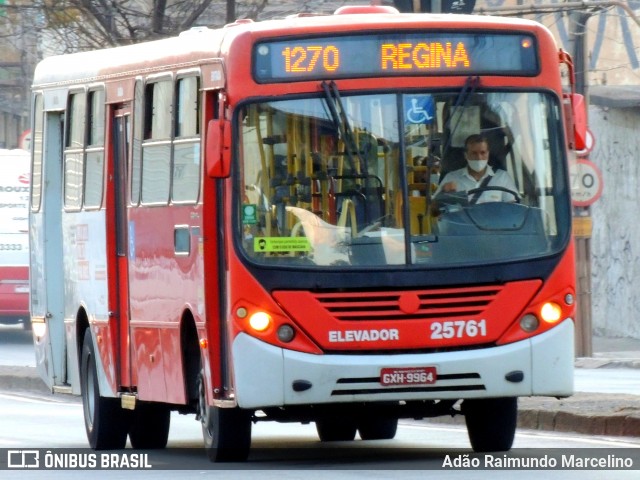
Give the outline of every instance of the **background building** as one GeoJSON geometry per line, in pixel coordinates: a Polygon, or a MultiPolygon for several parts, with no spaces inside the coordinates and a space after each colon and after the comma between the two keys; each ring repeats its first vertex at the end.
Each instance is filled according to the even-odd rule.
{"type": "Polygon", "coordinates": [[[29,87],[33,73],[33,68],[39,56],[35,53],[34,32],[33,25],[26,27],[22,21],[31,17],[11,5],[5,5],[11,2],[0,0],[0,148],[18,148],[22,134],[29,128],[29,100],[30,96],[29,87]]]}

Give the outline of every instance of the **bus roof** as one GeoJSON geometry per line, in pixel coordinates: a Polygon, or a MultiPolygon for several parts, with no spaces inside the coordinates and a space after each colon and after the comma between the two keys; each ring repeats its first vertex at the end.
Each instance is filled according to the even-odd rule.
{"type": "Polygon", "coordinates": [[[282,19],[255,22],[248,20],[241,20],[219,29],[196,27],[175,37],[119,47],[49,57],[41,61],[35,70],[33,85],[34,89],[63,84],[100,82],[125,75],[150,73],[163,68],[180,66],[187,68],[221,56],[221,51],[227,51],[234,38],[248,34],[258,38],[325,33],[329,32],[333,34],[363,32],[375,30],[418,29],[424,28],[453,29],[458,28],[512,30],[516,28],[548,31],[544,26],[532,20],[474,15],[440,14],[350,14],[312,16],[303,14],[282,19]]]}

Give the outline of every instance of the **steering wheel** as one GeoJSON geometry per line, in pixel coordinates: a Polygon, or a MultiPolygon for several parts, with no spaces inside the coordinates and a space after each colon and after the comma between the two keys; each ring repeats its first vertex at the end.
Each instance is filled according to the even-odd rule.
{"type": "Polygon", "coordinates": [[[467,191],[467,195],[471,196],[477,193],[481,193],[487,191],[500,191],[508,193],[513,195],[516,203],[521,203],[521,198],[519,194],[515,191],[505,187],[499,186],[483,186],[485,187],[480,187],[472,189],[467,191]]]}

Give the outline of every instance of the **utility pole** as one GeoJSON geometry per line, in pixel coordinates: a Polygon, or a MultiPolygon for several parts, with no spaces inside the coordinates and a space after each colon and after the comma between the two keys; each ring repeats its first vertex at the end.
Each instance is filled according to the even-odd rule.
{"type": "Polygon", "coordinates": [[[235,10],[236,5],[236,1],[234,0],[227,0],[226,5],[226,23],[229,24],[235,22],[236,18],[236,8],[235,10]]]}
{"type": "MultiPolygon", "coordinates": [[[[587,228],[574,228],[574,233],[576,254],[577,308],[575,350],[576,356],[583,357],[591,357],[593,353],[593,338],[592,305],[591,243],[592,233],[592,220],[589,206],[582,207],[574,206],[574,224],[579,223],[587,228]]],[[[569,31],[571,46],[570,52],[574,61],[575,83],[576,92],[584,95],[586,108],[588,109],[588,86],[586,52],[586,41],[587,35],[586,26],[587,22],[592,15],[590,11],[577,10],[569,12],[569,31]]]]}

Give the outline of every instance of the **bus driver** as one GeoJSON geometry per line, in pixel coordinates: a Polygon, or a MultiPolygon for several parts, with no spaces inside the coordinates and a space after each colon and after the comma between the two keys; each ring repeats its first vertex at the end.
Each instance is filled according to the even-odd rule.
{"type": "Polygon", "coordinates": [[[475,194],[469,198],[469,203],[479,203],[500,201],[511,202],[518,200],[515,196],[517,189],[511,176],[504,170],[495,170],[488,165],[489,153],[489,144],[487,138],[480,134],[473,134],[466,138],[464,155],[467,163],[466,167],[450,172],[446,175],[434,193],[434,199],[438,200],[438,195],[442,192],[447,193],[468,191],[485,187],[502,187],[515,193],[509,193],[503,190],[486,190],[475,194]]]}

